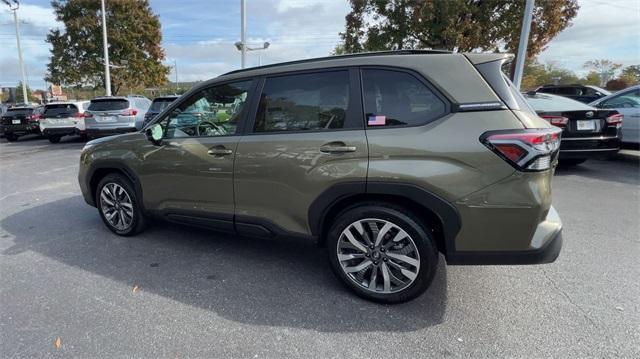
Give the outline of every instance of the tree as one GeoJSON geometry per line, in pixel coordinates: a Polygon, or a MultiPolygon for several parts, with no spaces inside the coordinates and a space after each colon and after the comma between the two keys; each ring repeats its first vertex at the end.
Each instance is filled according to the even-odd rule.
{"type": "Polygon", "coordinates": [[[581,79],[580,83],[587,85],[600,86],[601,78],[600,74],[599,73],[594,71],[590,71],[583,79],[581,79]]]}
{"type": "MultiPolygon", "coordinates": [[[[516,52],[519,40],[525,2],[508,0],[350,0],[351,12],[346,15],[346,25],[345,32],[341,34],[344,44],[344,50],[349,53],[367,51],[414,49],[420,48],[454,50],[465,52],[477,50],[516,52]]],[[[527,54],[527,59],[531,59],[543,50],[556,35],[570,25],[579,8],[576,0],[544,0],[535,3],[527,54]]]]}
{"type": "Polygon", "coordinates": [[[612,79],[614,80],[610,80],[606,83],[605,88],[610,91],[615,91],[613,92],[627,88],[630,85],[625,80],[621,79],[612,79]]]}
{"type": "Polygon", "coordinates": [[[620,77],[621,81],[622,80],[629,84],[636,84],[640,83],[640,65],[633,65],[623,68],[620,77]]]}
{"type": "Polygon", "coordinates": [[[602,59],[600,60],[591,60],[586,62],[583,66],[585,68],[591,70],[596,73],[599,77],[599,83],[595,85],[599,86],[604,87],[608,80],[613,78],[617,69],[623,66],[606,59],[602,59]]]}
{"type": "Polygon", "coordinates": [[[522,81],[521,88],[525,90],[530,90],[546,84],[571,84],[578,83],[579,79],[573,71],[560,67],[556,62],[549,62],[545,64],[541,64],[535,58],[526,62],[522,81]]]}
{"type": "MultiPolygon", "coordinates": [[[[136,88],[163,85],[170,68],[161,64],[165,56],[161,44],[161,26],[158,16],[152,13],[148,0],[119,0],[107,2],[106,11],[110,63],[118,65],[126,62],[126,66],[112,69],[111,74],[112,93],[117,94],[121,88],[136,88]]],[[[64,24],[65,30],[51,30],[46,39],[52,45],[50,62],[45,80],[53,83],[79,87],[90,85],[104,87],[104,71],[100,1],[90,0],[76,0],[72,1],[54,0],[51,4],[58,20],[64,24]]]]}
{"type": "MultiPolygon", "coordinates": [[[[23,97],[22,86],[23,86],[22,82],[19,82],[16,88],[16,103],[22,103],[23,101],[23,97]]],[[[30,103],[35,103],[33,102],[39,103],[41,99],[39,99],[33,95],[32,91],[28,85],[26,85],[27,95],[29,104],[30,103]]]]}

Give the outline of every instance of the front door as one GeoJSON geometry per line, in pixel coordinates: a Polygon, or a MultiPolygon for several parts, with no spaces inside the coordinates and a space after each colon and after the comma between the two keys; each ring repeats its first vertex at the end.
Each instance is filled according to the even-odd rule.
{"type": "Polygon", "coordinates": [[[255,234],[283,231],[296,234],[310,234],[308,218],[310,204],[334,184],[349,183],[352,189],[364,193],[368,159],[367,143],[364,129],[359,91],[351,84],[360,84],[356,70],[336,69],[322,72],[282,75],[265,78],[253,123],[241,139],[236,152],[235,177],[236,227],[240,233],[255,234]]]}
{"type": "Polygon", "coordinates": [[[158,122],[164,127],[164,137],[160,146],[154,148],[146,153],[141,178],[143,189],[143,199],[146,208],[158,210],[169,219],[181,222],[205,225],[222,229],[233,229],[234,200],[233,177],[234,161],[238,142],[240,138],[239,132],[246,109],[245,103],[252,85],[251,80],[214,86],[201,90],[184,101],[173,111],[158,122]]]}

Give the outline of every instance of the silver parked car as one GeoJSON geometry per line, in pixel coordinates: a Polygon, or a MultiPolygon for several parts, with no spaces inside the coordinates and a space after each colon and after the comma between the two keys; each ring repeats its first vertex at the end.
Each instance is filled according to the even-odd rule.
{"type": "Polygon", "coordinates": [[[142,96],[132,95],[125,97],[99,97],[92,100],[88,108],[85,120],[86,132],[89,137],[98,137],[137,131],[142,128],[145,115],[152,101],[142,96]]]}
{"type": "Polygon", "coordinates": [[[622,124],[622,143],[636,146],[640,146],[640,85],[635,85],[594,101],[590,105],[597,108],[610,109],[614,109],[624,116],[622,124]]]}
{"type": "Polygon", "coordinates": [[[50,103],[44,106],[44,111],[39,122],[40,131],[51,143],[58,143],[63,136],[78,134],[85,135],[85,112],[89,105],[89,101],[67,101],[63,102],[58,102],[50,103]]]}

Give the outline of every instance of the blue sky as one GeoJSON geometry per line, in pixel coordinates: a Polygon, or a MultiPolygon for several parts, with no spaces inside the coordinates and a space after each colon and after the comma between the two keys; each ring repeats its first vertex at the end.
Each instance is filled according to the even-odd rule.
{"type": "MultiPolygon", "coordinates": [[[[176,59],[180,81],[204,80],[239,67],[240,55],[232,44],[240,39],[240,0],[151,0],[151,7],[160,17],[168,66],[176,59]]],[[[347,0],[247,0],[248,14],[248,43],[257,46],[268,40],[272,44],[268,50],[248,53],[248,66],[305,58],[328,55],[340,40],[338,33],[344,29],[344,16],[350,11],[347,0]]],[[[605,58],[628,65],[640,63],[640,0],[579,0],[581,8],[572,26],[559,35],[539,57],[544,62],[553,62],[581,74],[585,71],[581,66],[587,60],[605,58]]],[[[29,85],[34,88],[45,87],[43,78],[50,50],[44,40],[49,29],[61,26],[56,22],[48,0],[23,0],[19,13],[23,47],[29,85]]],[[[0,86],[14,86],[19,80],[14,27],[11,14],[3,4],[0,8],[0,86]]]]}

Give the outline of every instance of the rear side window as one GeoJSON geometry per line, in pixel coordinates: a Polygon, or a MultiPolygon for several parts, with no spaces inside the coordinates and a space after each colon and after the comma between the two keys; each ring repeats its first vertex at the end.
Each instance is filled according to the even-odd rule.
{"type": "Polygon", "coordinates": [[[446,112],[446,106],[443,100],[436,96],[433,91],[411,74],[404,72],[390,70],[370,69],[363,69],[362,76],[365,114],[368,127],[411,126],[424,124],[441,116],[446,112]]]}
{"type": "Polygon", "coordinates": [[[77,113],[79,109],[75,105],[71,104],[54,104],[46,106],[43,114],[46,118],[50,116],[53,117],[61,115],[73,115],[77,113]]]}
{"type": "Polygon", "coordinates": [[[124,99],[102,99],[98,100],[92,100],[89,106],[88,111],[106,111],[123,110],[129,108],[129,102],[124,99]]]}
{"type": "Polygon", "coordinates": [[[149,111],[156,112],[160,112],[162,111],[170,105],[175,99],[171,98],[161,98],[157,99],[154,99],[150,107],[149,111]]]}
{"type": "Polygon", "coordinates": [[[254,132],[305,131],[332,130],[344,128],[349,101],[349,72],[345,70],[310,74],[289,75],[271,78],[267,78],[262,92],[254,128],[254,132]]]}

